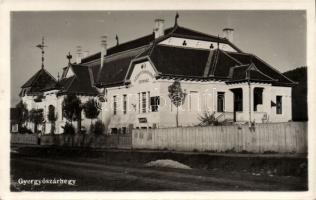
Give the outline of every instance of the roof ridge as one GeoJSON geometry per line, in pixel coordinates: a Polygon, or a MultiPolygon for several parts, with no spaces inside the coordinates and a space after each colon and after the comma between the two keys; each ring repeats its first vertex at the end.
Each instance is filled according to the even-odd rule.
{"type": "Polygon", "coordinates": [[[212,35],[207,33],[202,32],[189,28],[181,26],[178,26],[178,27],[186,29],[196,33],[203,34],[207,36],[212,37],[218,39],[225,39],[225,38],[217,36],[212,35]]]}
{"type": "Polygon", "coordinates": [[[260,70],[256,67],[256,65],[252,62],[249,67],[252,65],[255,67],[255,70],[264,76],[267,77],[272,80],[277,80],[265,74],[260,70]]]}
{"type": "Polygon", "coordinates": [[[213,64],[210,70],[209,76],[214,76],[215,71],[216,67],[218,61],[219,49],[216,49],[214,53],[215,55],[213,64]]]}
{"type": "Polygon", "coordinates": [[[242,64],[240,61],[235,58],[234,58],[226,52],[227,51],[219,50],[222,52],[230,58],[237,62],[237,63],[242,64]]]}
{"type": "Polygon", "coordinates": [[[88,66],[87,70],[88,68],[89,78],[89,80],[92,88],[93,86],[94,88],[94,78],[93,73],[91,67],[88,66]]]}
{"type": "Polygon", "coordinates": [[[47,74],[51,76],[51,78],[55,81],[57,81],[54,76],[52,76],[50,72],[43,68],[43,69],[47,74]]]}
{"type": "Polygon", "coordinates": [[[286,79],[292,83],[295,83],[293,84],[297,83],[295,82],[287,77],[287,76],[284,75],[279,71],[263,60],[255,55],[251,54],[253,56],[257,59],[265,64],[273,70],[278,73],[282,76],[286,78],[286,79]]]}

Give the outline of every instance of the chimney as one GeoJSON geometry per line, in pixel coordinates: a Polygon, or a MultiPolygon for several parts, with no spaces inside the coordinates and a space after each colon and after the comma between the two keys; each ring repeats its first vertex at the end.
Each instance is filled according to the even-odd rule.
{"type": "Polygon", "coordinates": [[[157,38],[164,35],[164,20],[162,19],[155,19],[155,25],[154,30],[155,38],[157,38]]]}
{"type": "Polygon", "coordinates": [[[90,51],[86,50],[84,51],[83,52],[83,58],[85,58],[89,56],[89,52],[90,51]]]}
{"type": "Polygon", "coordinates": [[[101,62],[100,64],[102,69],[104,61],[104,56],[108,55],[107,54],[107,36],[101,36],[101,62]]]}
{"type": "Polygon", "coordinates": [[[223,31],[223,37],[227,39],[231,42],[233,42],[233,37],[234,29],[230,28],[224,28],[223,31]]]}
{"type": "Polygon", "coordinates": [[[81,63],[82,53],[82,47],[81,46],[77,46],[76,48],[77,50],[76,51],[77,57],[76,58],[76,62],[77,64],[81,63]]]}

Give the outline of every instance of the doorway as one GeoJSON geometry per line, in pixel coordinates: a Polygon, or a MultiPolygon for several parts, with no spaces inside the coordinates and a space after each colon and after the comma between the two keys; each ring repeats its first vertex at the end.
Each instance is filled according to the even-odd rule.
{"type": "Polygon", "coordinates": [[[237,112],[242,112],[243,110],[243,93],[242,88],[237,88],[235,89],[231,89],[231,90],[233,93],[234,98],[233,101],[234,101],[233,104],[233,119],[235,123],[237,120],[237,112]]]}

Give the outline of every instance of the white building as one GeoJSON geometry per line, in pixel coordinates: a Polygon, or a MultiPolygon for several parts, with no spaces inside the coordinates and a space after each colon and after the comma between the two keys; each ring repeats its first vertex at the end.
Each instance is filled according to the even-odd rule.
{"type": "Polygon", "coordinates": [[[53,104],[59,114],[58,124],[62,125],[66,120],[62,119],[61,103],[64,96],[71,93],[81,96],[84,101],[90,98],[105,99],[102,103],[102,111],[99,117],[105,124],[111,133],[122,133],[129,132],[131,128],[153,128],[174,127],[176,123],[176,108],[172,103],[168,95],[168,88],[175,80],[179,80],[182,88],[187,95],[183,104],[179,109],[179,126],[194,126],[199,124],[199,118],[204,112],[215,113],[215,117],[220,121],[227,120],[239,122],[286,122],[292,119],[291,104],[291,88],[295,83],[283,75],[277,70],[256,56],[242,51],[232,43],[233,29],[223,29],[225,37],[214,36],[179,26],[176,19],[174,26],[164,30],[164,20],[155,20],[154,33],[107,49],[105,37],[103,39],[100,52],[81,59],[75,64],[70,64],[65,68],[58,87],[51,88],[44,86],[41,95],[45,97],[42,102],[35,102],[34,100],[40,95],[26,92],[22,86],[22,100],[32,107],[44,105],[44,109],[53,104]]]}

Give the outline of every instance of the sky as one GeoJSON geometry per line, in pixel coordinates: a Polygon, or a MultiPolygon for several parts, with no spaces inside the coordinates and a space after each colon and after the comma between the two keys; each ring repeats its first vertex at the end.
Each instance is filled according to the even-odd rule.
{"type": "MultiPolygon", "coordinates": [[[[81,45],[83,50],[93,54],[99,51],[101,36],[106,34],[108,38],[108,48],[116,44],[115,35],[117,34],[121,43],[152,33],[154,25],[154,19],[161,18],[165,20],[165,29],[174,25],[174,19],[177,11],[57,11],[29,12],[11,12],[11,106],[15,106],[19,99],[20,87],[34,74],[41,68],[41,51],[35,46],[41,43],[41,38],[44,36],[47,47],[45,51],[45,68],[57,79],[57,72],[61,75],[62,69],[68,62],[65,55],[69,52],[73,55],[73,61],[75,61],[76,46],[81,45]]],[[[281,72],[287,71],[302,66],[306,66],[306,15],[304,11],[187,11],[181,10],[179,14],[178,25],[213,35],[222,35],[222,29],[227,27],[234,28],[234,39],[233,43],[243,51],[257,55],[281,72]]]]}

